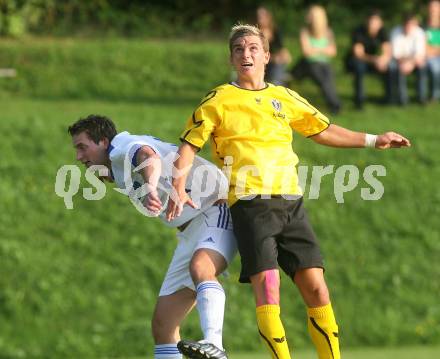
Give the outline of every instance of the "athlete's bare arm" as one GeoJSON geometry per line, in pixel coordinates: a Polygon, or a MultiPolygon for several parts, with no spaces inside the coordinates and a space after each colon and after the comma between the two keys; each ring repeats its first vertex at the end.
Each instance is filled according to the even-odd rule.
{"type": "Polygon", "coordinates": [[[170,197],[167,209],[167,220],[170,221],[177,217],[181,214],[184,204],[187,204],[194,208],[197,208],[186,192],[185,189],[186,180],[190,169],[194,160],[195,155],[198,150],[198,148],[192,145],[187,142],[183,142],[180,146],[178,152],[178,157],[174,163],[173,174],[173,180],[172,184],[174,189],[173,193],[170,197]]]}
{"type": "MultiPolygon", "coordinates": [[[[318,134],[311,136],[311,139],[320,144],[335,147],[358,148],[365,147],[366,143],[366,134],[364,133],[352,131],[334,124],[331,124],[327,129],[318,134]]],[[[393,148],[408,147],[411,145],[410,141],[398,133],[392,132],[387,132],[376,137],[375,148],[382,149],[393,148]]]]}
{"type": "Polygon", "coordinates": [[[152,212],[158,213],[162,210],[162,205],[157,191],[157,187],[161,172],[161,164],[160,157],[156,153],[151,147],[145,145],[140,148],[137,153],[136,158],[136,163],[144,168],[140,168],[140,172],[146,184],[148,189],[148,193],[144,201],[144,205],[148,210],[152,212]]]}

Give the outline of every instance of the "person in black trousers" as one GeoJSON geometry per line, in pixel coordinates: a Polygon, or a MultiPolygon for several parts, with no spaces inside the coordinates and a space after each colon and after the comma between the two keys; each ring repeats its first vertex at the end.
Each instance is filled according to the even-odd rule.
{"type": "Polygon", "coordinates": [[[385,98],[384,102],[387,103],[391,101],[391,81],[389,67],[391,56],[391,49],[389,37],[383,25],[383,21],[380,13],[376,10],[370,13],[365,24],[361,25],[355,29],[352,35],[352,43],[351,52],[348,61],[348,69],[354,73],[354,101],[355,105],[358,109],[362,109],[365,99],[365,95],[363,83],[365,73],[376,73],[383,77],[385,98]]]}

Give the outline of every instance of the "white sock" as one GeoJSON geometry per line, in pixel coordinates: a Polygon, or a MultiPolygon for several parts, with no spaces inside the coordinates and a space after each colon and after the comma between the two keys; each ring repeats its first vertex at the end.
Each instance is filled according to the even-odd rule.
{"type": "Polygon", "coordinates": [[[174,344],[165,344],[155,345],[154,356],[155,359],[182,359],[182,355],[177,348],[177,346],[174,342],[174,344]]]}
{"type": "Polygon", "coordinates": [[[221,284],[216,281],[205,281],[197,284],[197,294],[196,298],[197,302],[197,307],[199,314],[202,332],[203,332],[205,340],[215,345],[219,348],[223,350],[222,337],[222,332],[224,315],[225,301],[225,293],[221,284]]]}

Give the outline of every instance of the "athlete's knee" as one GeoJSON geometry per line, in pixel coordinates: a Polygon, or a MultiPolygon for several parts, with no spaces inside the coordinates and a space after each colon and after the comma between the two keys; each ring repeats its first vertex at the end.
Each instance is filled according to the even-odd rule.
{"type": "Polygon", "coordinates": [[[307,305],[310,307],[324,306],[330,302],[329,293],[328,289],[324,281],[323,283],[311,283],[303,287],[302,292],[307,305]]]}
{"type": "Polygon", "coordinates": [[[318,301],[326,305],[329,301],[329,292],[327,286],[324,284],[320,284],[322,285],[312,286],[310,289],[310,295],[318,301]]]}
{"type": "Polygon", "coordinates": [[[216,269],[211,266],[204,260],[200,258],[193,258],[193,259],[190,264],[190,273],[193,280],[196,284],[202,281],[210,280],[215,279],[215,270],[216,269]]]}
{"type": "Polygon", "coordinates": [[[214,251],[205,249],[200,250],[196,251],[191,260],[190,265],[190,273],[192,278],[195,283],[208,280],[215,280],[216,276],[222,272],[226,266],[226,262],[222,256],[218,253],[214,251]]]}
{"type": "Polygon", "coordinates": [[[329,294],[327,286],[324,277],[322,268],[305,268],[307,269],[298,270],[295,274],[293,278],[294,282],[298,287],[306,303],[310,307],[314,307],[321,306],[325,305],[329,303],[329,294]]]}

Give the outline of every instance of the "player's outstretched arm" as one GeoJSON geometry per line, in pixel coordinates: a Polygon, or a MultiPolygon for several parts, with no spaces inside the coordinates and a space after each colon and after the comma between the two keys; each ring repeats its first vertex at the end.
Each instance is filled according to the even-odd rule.
{"type": "Polygon", "coordinates": [[[179,148],[178,152],[178,157],[174,163],[172,187],[173,185],[173,191],[170,196],[167,208],[166,217],[169,222],[180,215],[183,209],[184,204],[187,204],[194,208],[197,208],[186,192],[185,189],[186,180],[190,169],[194,160],[195,155],[197,151],[196,147],[184,141],[179,148]]]}
{"type": "Polygon", "coordinates": [[[409,147],[411,144],[409,140],[397,133],[393,132],[389,132],[379,135],[372,135],[360,132],[352,131],[342,127],[332,124],[327,129],[320,133],[311,137],[315,142],[326,146],[351,148],[374,147],[379,149],[383,149],[405,147],[409,147]]]}

